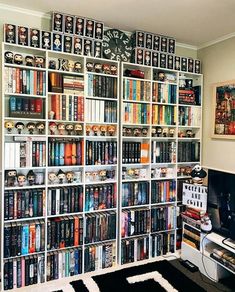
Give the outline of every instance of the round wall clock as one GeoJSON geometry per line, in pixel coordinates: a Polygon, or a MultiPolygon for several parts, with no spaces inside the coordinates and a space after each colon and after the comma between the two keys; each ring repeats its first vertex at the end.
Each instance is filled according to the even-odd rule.
{"type": "Polygon", "coordinates": [[[132,51],[132,47],[130,38],[123,32],[117,29],[109,29],[104,32],[103,47],[103,51],[104,57],[108,59],[127,62],[130,61],[132,51]]]}

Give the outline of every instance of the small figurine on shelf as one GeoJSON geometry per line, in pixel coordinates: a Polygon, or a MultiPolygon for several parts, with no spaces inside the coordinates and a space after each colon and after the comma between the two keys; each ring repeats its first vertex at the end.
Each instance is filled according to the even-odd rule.
{"type": "Polygon", "coordinates": [[[163,82],[164,80],[165,82],[165,73],[163,72],[159,72],[158,75],[158,80],[163,82]]]}
{"type": "Polygon", "coordinates": [[[156,128],[156,133],[157,137],[160,137],[162,133],[162,128],[158,126],[156,128]]]}
{"type": "Polygon", "coordinates": [[[42,68],[46,67],[45,66],[45,61],[44,57],[40,56],[35,56],[35,67],[42,68]]]}
{"type": "Polygon", "coordinates": [[[25,127],[24,123],[20,122],[18,122],[15,124],[15,128],[17,129],[18,134],[21,134],[23,130],[25,127]]]}
{"type": "Polygon", "coordinates": [[[36,176],[34,172],[32,171],[34,170],[29,170],[29,172],[27,174],[27,180],[30,186],[34,185],[35,184],[35,180],[36,176]]]}
{"type": "Polygon", "coordinates": [[[91,172],[86,172],[85,174],[85,178],[86,182],[91,182],[92,181],[92,177],[91,172]]]}
{"type": "Polygon", "coordinates": [[[65,129],[68,133],[68,135],[72,135],[72,133],[74,129],[74,125],[72,124],[66,124],[65,129]]]}
{"type": "Polygon", "coordinates": [[[14,57],[14,63],[18,65],[22,65],[23,63],[23,56],[20,54],[15,54],[14,57]]]}
{"type": "Polygon", "coordinates": [[[102,68],[102,64],[98,63],[95,63],[94,68],[96,73],[101,73],[102,68]]]}
{"type": "Polygon", "coordinates": [[[137,137],[141,136],[141,129],[139,128],[134,128],[133,133],[134,136],[137,137]]]}
{"type": "Polygon", "coordinates": [[[191,174],[192,180],[194,184],[199,184],[200,186],[203,182],[203,177],[204,179],[207,175],[206,171],[204,171],[202,167],[198,164],[194,166],[192,171],[191,174]]]}
{"type": "Polygon", "coordinates": [[[86,64],[86,68],[88,72],[89,72],[93,71],[94,67],[94,64],[90,62],[87,62],[86,64]]]}
{"type": "Polygon", "coordinates": [[[169,131],[169,137],[174,137],[175,129],[174,128],[170,128],[169,131]]]}
{"type": "Polygon", "coordinates": [[[74,172],[70,171],[69,170],[66,174],[67,181],[68,183],[72,183],[74,180],[74,172]]]}
{"type": "Polygon", "coordinates": [[[111,65],[110,70],[112,75],[117,75],[117,66],[115,65],[111,65]]]}
{"type": "Polygon", "coordinates": [[[132,136],[132,128],[126,128],[126,136],[132,136]]]}
{"type": "Polygon", "coordinates": [[[5,173],[6,186],[9,187],[11,187],[15,185],[15,183],[17,175],[17,171],[13,169],[11,170],[6,170],[5,173]]]}
{"type": "Polygon", "coordinates": [[[30,67],[34,66],[34,57],[29,55],[25,57],[26,66],[30,66],[30,67]]]}
{"type": "Polygon", "coordinates": [[[94,136],[98,136],[98,134],[100,127],[97,125],[93,125],[92,128],[92,130],[94,134],[94,136]]]}
{"type": "Polygon", "coordinates": [[[122,132],[122,136],[126,136],[126,132],[127,128],[125,127],[123,127],[122,132]]]}
{"type": "Polygon", "coordinates": [[[140,175],[140,170],[141,169],[138,168],[134,169],[134,175],[136,179],[138,179],[140,175]]]}
{"type": "Polygon", "coordinates": [[[9,51],[6,51],[4,54],[5,59],[5,63],[13,64],[13,59],[14,57],[13,52],[9,51]]]}
{"type": "Polygon", "coordinates": [[[156,133],[156,128],[154,127],[151,129],[152,137],[156,137],[157,136],[156,133]]]}
{"type": "Polygon", "coordinates": [[[102,69],[103,69],[103,73],[106,74],[110,74],[111,73],[111,69],[109,64],[103,64],[102,69]]]}
{"type": "Polygon", "coordinates": [[[102,125],[100,126],[101,136],[106,136],[107,128],[107,126],[106,125],[102,125]]]}
{"type": "Polygon", "coordinates": [[[127,174],[129,178],[133,178],[134,176],[134,169],[131,168],[127,170],[127,174]]]}
{"type": "Polygon", "coordinates": [[[54,60],[50,60],[49,63],[49,67],[48,65],[49,69],[56,70],[56,61],[54,60]]]}
{"type": "Polygon", "coordinates": [[[70,60],[68,62],[68,70],[69,72],[73,72],[74,71],[75,63],[74,61],[70,60]]]}
{"type": "Polygon", "coordinates": [[[115,175],[115,169],[109,169],[111,170],[106,170],[106,175],[107,179],[114,179],[115,175]]]}
{"type": "Polygon", "coordinates": [[[148,128],[143,128],[142,131],[142,135],[145,137],[149,136],[148,135],[148,128]]]}
{"type": "Polygon", "coordinates": [[[57,131],[57,126],[55,122],[49,122],[49,127],[50,133],[51,135],[55,135],[56,129],[57,131]]]}
{"type": "Polygon", "coordinates": [[[58,132],[59,130],[59,135],[64,135],[65,128],[65,124],[61,123],[60,122],[57,126],[58,132]]]}
{"type": "Polygon", "coordinates": [[[45,129],[45,124],[42,122],[38,122],[36,125],[36,127],[38,131],[39,134],[43,134],[45,129]]]}
{"type": "Polygon", "coordinates": [[[168,137],[168,128],[164,128],[162,132],[163,137],[168,137]]]}
{"type": "Polygon", "coordinates": [[[14,122],[12,121],[7,121],[4,123],[4,127],[8,130],[6,131],[10,134],[11,133],[13,128],[14,128],[14,122]]]}
{"type": "Polygon", "coordinates": [[[24,186],[26,179],[25,175],[23,174],[18,174],[17,177],[18,185],[20,186],[24,186]]]}
{"type": "Polygon", "coordinates": [[[109,136],[114,136],[114,135],[116,131],[116,127],[113,125],[109,125],[107,128],[107,130],[109,134],[109,136]]]}
{"type": "Polygon", "coordinates": [[[186,137],[189,138],[193,138],[194,136],[194,135],[191,129],[187,129],[189,130],[186,130],[186,137]]]}
{"type": "Polygon", "coordinates": [[[28,124],[27,122],[26,128],[28,129],[29,133],[29,134],[33,135],[35,128],[35,123],[29,122],[28,124]]]}
{"type": "Polygon", "coordinates": [[[166,177],[167,173],[167,168],[166,167],[162,167],[161,170],[161,177],[166,177]]]}
{"type": "Polygon", "coordinates": [[[59,181],[60,184],[64,183],[64,181],[66,176],[64,172],[60,169],[59,170],[57,174],[57,177],[59,181]]]}
{"type": "Polygon", "coordinates": [[[82,69],[82,64],[79,62],[75,62],[74,65],[74,71],[78,73],[80,73],[82,69]]]}
{"type": "Polygon", "coordinates": [[[51,181],[49,182],[53,184],[53,182],[54,184],[57,179],[57,175],[53,172],[49,172],[48,175],[48,180],[51,181]]]}
{"type": "Polygon", "coordinates": [[[74,129],[76,135],[82,135],[83,133],[83,129],[81,124],[75,124],[74,129]]]}
{"type": "Polygon", "coordinates": [[[86,125],[86,135],[89,136],[91,131],[91,126],[90,125],[86,125]]]}
{"type": "Polygon", "coordinates": [[[101,181],[105,181],[107,177],[106,176],[106,170],[102,169],[104,170],[100,170],[99,173],[99,177],[101,181]]]}
{"type": "Polygon", "coordinates": [[[49,118],[49,119],[53,120],[55,116],[55,112],[51,110],[48,112],[49,118]]]}
{"type": "Polygon", "coordinates": [[[93,181],[98,181],[99,180],[98,173],[99,172],[96,171],[92,172],[92,175],[93,181]]]}

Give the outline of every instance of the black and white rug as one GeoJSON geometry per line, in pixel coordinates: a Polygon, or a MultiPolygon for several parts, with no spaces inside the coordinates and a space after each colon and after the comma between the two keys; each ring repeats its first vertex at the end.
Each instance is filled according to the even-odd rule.
{"type": "Polygon", "coordinates": [[[178,291],[181,292],[201,292],[206,291],[201,287],[187,277],[180,271],[173,266],[169,261],[163,260],[164,261],[159,261],[129,268],[125,268],[113,272],[95,276],[93,276],[83,281],[83,280],[74,281],[70,282],[75,292],[145,292],[161,292],[165,291],[174,292],[178,291]]]}

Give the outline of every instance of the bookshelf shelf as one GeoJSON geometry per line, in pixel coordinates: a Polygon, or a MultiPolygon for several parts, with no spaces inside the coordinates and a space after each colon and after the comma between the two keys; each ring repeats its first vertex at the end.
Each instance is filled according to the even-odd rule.
{"type": "Polygon", "coordinates": [[[125,210],[133,209],[144,208],[148,208],[149,206],[149,204],[143,204],[145,205],[140,205],[126,206],[122,206],[122,209],[125,210]]]}
{"type": "Polygon", "coordinates": [[[122,242],[124,240],[128,240],[141,237],[142,239],[142,237],[146,237],[149,236],[149,233],[145,233],[141,234],[134,235],[123,237],[121,238],[122,242]]]}
{"type": "Polygon", "coordinates": [[[103,184],[101,185],[106,184],[116,183],[116,180],[107,180],[105,181],[95,181],[89,182],[85,181],[85,185],[98,185],[103,184]]]}
{"type": "Polygon", "coordinates": [[[44,251],[38,251],[40,252],[36,252],[22,255],[15,256],[13,257],[3,258],[4,261],[14,259],[25,257],[27,257],[37,255],[43,254],[46,252],[44,251]]]}
{"type": "Polygon", "coordinates": [[[106,101],[110,101],[117,102],[117,98],[109,98],[105,97],[91,96],[86,96],[87,99],[92,99],[106,101]]]}
{"type": "Polygon", "coordinates": [[[164,105],[174,106],[178,105],[174,103],[160,102],[152,102],[153,105],[156,105],[154,104],[159,105],[164,105]]]}
{"type": "Polygon", "coordinates": [[[31,66],[27,66],[14,64],[4,63],[5,68],[6,67],[15,68],[27,69],[29,70],[40,71],[46,71],[46,68],[43,68],[31,66]]]}
{"type": "Polygon", "coordinates": [[[169,85],[173,85],[177,86],[177,83],[175,82],[162,81],[154,80],[151,82],[155,83],[169,85]]]}
{"type": "MultiPolygon", "coordinates": [[[[23,121],[36,121],[41,122],[39,121],[44,122],[45,120],[46,119],[31,118],[25,118],[21,117],[20,120],[23,121]]],[[[4,120],[8,120],[19,121],[19,118],[13,117],[8,117],[8,116],[4,118],[4,120]]]]}
{"type": "Polygon", "coordinates": [[[5,92],[4,94],[7,96],[13,96],[24,97],[39,98],[46,99],[47,97],[48,96],[38,95],[27,94],[19,93],[15,93],[5,92]]]}
{"type": "Polygon", "coordinates": [[[61,248],[51,249],[47,249],[47,253],[49,253],[61,251],[71,249],[77,248],[81,248],[83,246],[81,245],[75,245],[77,246],[72,246],[61,248]]]}
{"type": "Polygon", "coordinates": [[[41,189],[47,187],[44,185],[35,185],[31,186],[21,186],[9,187],[5,187],[5,190],[14,190],[29,189],[41,189]]]}
{"type": "Polygon", "coordinates": [[[105,213],[115,211],[118,209],[114,208],[110,208],[108,209],[101,209],[89,211],[85,211],[85,214],[91,214],[96,213],[107,212],[105,213]]]}
{"type": "Polygon", "coordinates": [[[108,243],[115,242],[115,239],[108,239],[110,240],[97,241],[90,243],[85,243],[84,246],[88,246],[100,244],[104,245],[108,243]]]}
{"type": "Polygon", "coordinates": [[[109,74],[95,72],[87,71],[85,72],[88,74],[100,76],[111,77],[118,78],[118,76],[117,75],[109,74]]]}
{"type": "Polygon", "coordinates": [[[84,75],[83,73],[79,73],[68,71],[57,70],[51,69],[47,69],[48,72],[57,73],[67,75],[75,76],[79,76],[83,77],[84,75]]]}
{"type": "Polygon", "coordinates": [[[151,80],[149,79],[143,79],[145,78],[141,79],[143,78],[137,78],[125,76],[123,76],[123,79],[126,79],[140,81],[144,81],[151,82],[151,80]]]}
{"type": "Polygon", "coordinates": [[[41,220],[44,219],[45,221],[45,217],[41,216],[42,217],[33,217],[27,218],[29,217],[25,218],[20,218],[9,220],[5,220],[4,222],[5,224],[9,223],[16,222],[17,219],[17,222],[25,222],[37,220],[41,220]]]}
{"type": "Polygon", "coordinates": [[[150,104],[150,101],[146,101],[136,100],[125,99],[124,101],[130,103],[145,104],[150,104]]]}

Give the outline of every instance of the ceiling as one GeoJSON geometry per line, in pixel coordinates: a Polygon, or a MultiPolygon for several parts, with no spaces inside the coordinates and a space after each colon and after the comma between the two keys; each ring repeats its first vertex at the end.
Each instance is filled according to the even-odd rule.
{"type": "Polygon", "coordinates": [[[178,42],[184,43],[195,46],[199,46],[235,32],[235,1],[233,0],[153,0],[68,0],[64,1],[44,0],[37,1],[27,0],[0,0],[0,5],[2,3],[45,13],[56,11],[93,18],[104,22],[106,26],[120,29],[128,31],[141,30],[162,34],[175,37],[178,42]]]}

